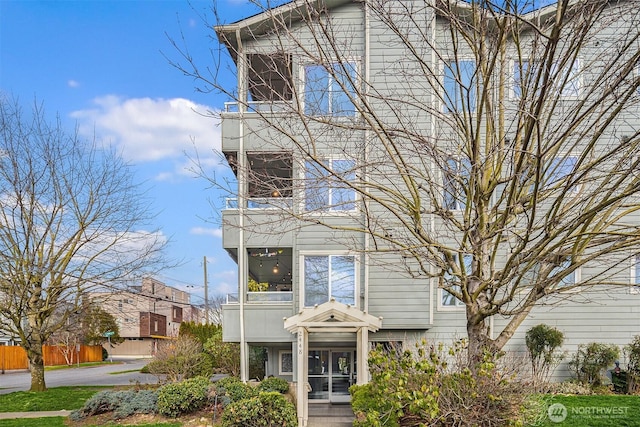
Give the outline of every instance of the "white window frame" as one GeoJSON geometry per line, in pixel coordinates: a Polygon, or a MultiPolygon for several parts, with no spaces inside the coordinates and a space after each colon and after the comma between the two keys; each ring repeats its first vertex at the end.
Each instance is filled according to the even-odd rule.
{"type": "Polygon", "coordinates": [[[306,292],[305,273],[305,257],[310,256],[322,257],[324,256],[328,257],[335,256],[351,256],[354,260],[354,307],[359,308],[360,303],[359,299],[360,291],[360,261],[357,255],[348,251],[301,251],[299,258],[299,307],[306,308],[310,308],[305,305],[306,292]]]}
{"type": "MultiPolygon", "coordinates": [[[[568,276],[563,277],[560,282],[555,285],[556,290],[561,290],[566,287],[578,285],[581,281],[581,267],[578,267],[568,276]],[[567,279],[573,275],[573,279],[571,282],[567,282],[567,279]]],[[[549,272],[548,279],[549,279],[555,276],[554,271],[558,269],[559,270],[563,270],[567,268],[571,265],[571,258],[569,258],[563,261],[561,266],[555,267],[549,272]]],[[[573,288],[570,290],[574,291],[578,288],[573,288]]]]}
{"type": "MultiPolygon", "coordinates": [[[[325,214],[338,215],[355,212],[358,208],[358,204],[359,196],[355,189],[347,189],[353,192],[353,205],[352,209],[337,209],[331,205],[333,205],[333,195],[336,190],[342,190],[336,187],[329,186],[329,202],[327,206],[313,210],[307,210],[307,202],[306,185],[302,192],[303,199],[301,209],[305,212],[311,214],[325,214]]],[[[334,157],[328,157],[322,160],[329,162],[329,169],[334,171],[333,162],[338,161],[352,161],[351,159],[338,158],[334,157]]],[[[304,160],[302,166],[302,181],[306,183],[309,178],[307,178],[307,173],[309,160],[304,160]]],[[[354,170],[353,183],[357,181],[357,176],[354,170]]],[[[353,165],[354,169],[357,167],[357,162],[353,159],[353,165]]],[[[331,178],[327,176],[328,184],[331,178]]]]}
{"type": "MultiPolygon", "coordinates": [[[[558,96],[561,99],[581,99],[583,88],[582,65],[581,59],[577,58],[569,72],[575,75],[568,80],[567,84],[562,89],[558,96]],[[571,93],[567,93],[569,89],[573,85],[577,86],[571,90],[571,93]]],[[[518,69],[519,62],[513,59],[511,67],[512,85],[511,84],[510,97],[514,100],[520,100],[522,91],[520,88],[521,84],[520,83],[521,79],[516,79],[516,72],[518,69]]],[[[553,63],[551,73],[555,73],[557,68],[557,63],[553,63]]],[[[526,59],[523,63],[529,64],[531,62],[526,59]]]]}
{"type": "Polygon", "coordinates": [[[629,292],[632,294],[640,294],[640,254],[633,256],[632,260],[630,272],[631,272],[630,278],[630,282],[631,286],[629,288],[629,292]]]}
{"type": "MultiPolygon", "coordinates": [[[[554,156],[549,159],[552,162],[557,161],[564,162],[571,158],[575,160],[574,166],[570,172],[564,175],[557,177],[554,181],[550,181],[551,174],[554,174],[554,171],[557,171],[560,164],[556,165],[553,169],[549,169],[553,166],[551,165],[545,165],[545,169],[543,177],[544,182],[543,183],[544,185],[540,187],[544,190],[548,190],[559,182],[563,180],[573,172],[579,160],[579,156],[569,153],[565,154],[561,154],[554,156]]],[[[579,185],[574,185],[568,189],[567,194],[575,194],[579,193],[581,186],[579,185]]]]}
{"type": "Polygon", "coordinates": [[[293,375],[293,351],[291,350],[279,350],[278,355],[278,375],[293,375]],[[283,370],[283,363],[284,357],[282,357],[286,354],[288,354],[291,359],[291,371],[287,371],[283,370]]]}
{"type": "MultiPolygon", "coordinates": [[[[462,93],[459,100],[454,89],[453,97],[447,96],[447,84],[448,80],[447,75],[449,71],[453,72],[452,64],[469,63],[474,63],[473,73],[475,76],[477,68],[477,63],[475,58],[460,57],[456,59],[444,60],[440,62],[441,70],[442,86],[441,111],[446,114],[456,114],[463,113],[461,108],[462,100],[462,93]],[[452,110],[447,100],[451,100],[455,108],[452,110]]],[[[478,77],[477,74],[474,79],[470,81],[470,85],[473,84],[473,96],[471,96],[471,102],[473,102],[473,108],[468,108],[469,112],[475,113],[477,109],[477,102],[478,92],[480,89],[477,81],[478,77]]],[[[453,84],[455,89],[460,89],[460,86],[455,79],[455,76],[452,76],[453,84]]]]}
{"type": "Polygon", "coordinates": [[[442,173],[442,207],[451,211],[463,211],[466,207],[467,202],[466,194],[464,190],[464,186],[459,183],[455,178],[465,177],[470,177],[470,172],[471,164],[465,165],[464,163],[469,159],[464,159],[454,156],[449,156],[446,161],[448,171],[450,161],[456,162],[456,171],[457,173],[449,183],[446,182],[448,178],[444,170],[442,173]],[[447,197],[453,197],[453,207],[448,205],[447,197]],[[456,197],[456,192],[461,193],[458,195],[463,196],[463,200],[456,197]],[[447,194],[448,190],[453,190],[448,196],[447,194]],[[459,172],[464,172],[467,174],[463,175],[459,172]]]}
{"type": "MultiPolygon", "coordinates": [[[[465,308],[465,304],[462,301],[450,294],[449,295],[453,298],[455,303],[452,305],[447,305],[443,304],[443,300],[445,296],[445,292],[449,293],[445,289],[439,288],[438,299],[438,309],[444,311],[459,311],[465,308]]],[[[473,254],[464,254],[463,257],[471,257],[470,265],[473,260],[473,254]]],[[[455,254],[456,262],[459,255],[455,254]]],[[[447,273],[445,273],[446,278],[447,273]]]]}
{"type": "MultiPolygon", "coordinates": [[[[333,112],[331,106],[332,98],[330,95],[328,102],[329,104],[327,113],[323,112],[316,114],[308,114],[306,110],[307,108],[307,91],[306,72],[308,67],[315,66],[323,67],[324,64],[315,62],[306,62],[300,65],[300,80],[301,84],[300,95],[302,99],[300,99],[300,103],[303,115],[310,117],[330,117],[334,119],[344,119],[353,118],[358,116],[358,111],[356,107],[356,102],[357,95],[354,95],[352,103],[354,109],[353,114],[341,114],[337,115],[333,112]]],[[[360,83],[359,78],[360,66],[359,68],[360,60],[355,57],[348,57],[341,60],[332,60],[327,66],[333,67],[334,65],[343,63],[352,64],[354,75],[354,94],[356,94],[360,83]]],[[[329,78],[327,90],[330,90],[332,77],[329,71],[327,71],[328,77],[329,78]]]]}

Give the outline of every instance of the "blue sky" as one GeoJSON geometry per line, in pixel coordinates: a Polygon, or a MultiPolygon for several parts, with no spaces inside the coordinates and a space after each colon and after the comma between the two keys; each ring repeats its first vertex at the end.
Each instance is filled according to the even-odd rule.
{"type": "MultiPolygon", "coordinates": [[[[145,183],[159,213],[155,224],[171,241],[168,256],[185,261],[181,266],[161,273],[158,278],[173,286],[183,288],[197,296],[203,293],[203,256],[207,257],[210,294],[224,294],[236,290],[236,265],[221,247],[221,233],[216,210],[223,206],[223,196],[188,172],[189,161],[184,153],[193,151],[194,143],[210,170],[231,175],[212,150],[220,147],[220,132],[215,119],[203,117],[195,113],[219,109],[226,100],[214,94],[202,94],[195,91],[195,82],[170,66],[163,54],[173,59],[178,58],[165,33],[177,39],[182,31],[192,53],[203,61],[207,58],[213,34],[198,15],[212,16],[213,0],[148,0],[144,1],[100,0],[68,1],[0,0],[0,93],[16,98],[27,108],[36,100],[43,102],[49,117],[59,115],[71,132],[75,125],[88,140],[96,133],[97,138],[116,147],[133,166],[139,180],[145,183]]],[[[215,3],[223,22],[231,22],[256,13],[244,0],[220,0],[215,3]]]]}

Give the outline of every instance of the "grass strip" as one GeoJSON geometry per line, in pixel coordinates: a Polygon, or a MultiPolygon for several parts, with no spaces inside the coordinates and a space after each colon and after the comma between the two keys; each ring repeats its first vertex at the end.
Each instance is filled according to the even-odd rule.
{"type": "Polygon", "coordinates": [[[86,386],[67,386],[51,388],[43,392],[37,392],[21,391],[0,395],[0,412],[21,412],[44,411],[72,410],[81,408],[86,400],[98,391],[114,388],[112,387],[86,386]]]}

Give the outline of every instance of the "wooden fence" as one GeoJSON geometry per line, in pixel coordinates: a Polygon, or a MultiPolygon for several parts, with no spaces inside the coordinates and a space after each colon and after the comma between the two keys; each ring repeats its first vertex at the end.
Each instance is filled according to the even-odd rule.
{"type": "MultiPolygon", "coordinates": [[[[0,346],[0,367],[1,371],[10,370],[28,369],[29,365],[26,352],[21,346],[0,346]]],[[[76,348],[72,348],[69,353],[73,355],[72,363],[78,363],[78,357],[80,363],[87,362],[95,362],[102,361],[102,346],[89,346],[81,345],[78,352],[76,348]]],[[[52,346],[44,345],[43,352],[45,366],[67,365],[67,361],[64,356],[64,349],[59,346],[52,346]]]]}

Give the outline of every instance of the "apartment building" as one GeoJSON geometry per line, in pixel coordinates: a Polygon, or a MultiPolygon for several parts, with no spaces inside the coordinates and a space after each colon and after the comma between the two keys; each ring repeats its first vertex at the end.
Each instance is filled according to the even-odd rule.
{"type": "Polygon", "coordinates": [[[152,278],[144,278],[141,284],[128,291],[93,293],[92,298],[100,301],[101,307],[115,317],[120,330],[120,335],[125,341],[109,350],[112,355],[121,356],[151,356],[155,353],[159,341],[177,337],[181,322],[186,321],[203,322],[201,310],[191,304],[190,294],[152,278]]]}
{"type": "Polygon", "coordinates": [[[238,264],[238,294],[230,295],[223,309],[223,339],[242,344],[242,378],[247,379],[249,345],[268,348],[267,373],[296,383],[300,426],[306,425],[309,403],[349,401],[348,386],[368,381],[366,353],[374,344],[409,343],[421,338],[446,342],[466,336],[470,328],[468,310],[482,307],[489,315],[477,326],[492,339],[506,339],[505,350],[523,351],[525,330],[542,322],[557,327],[566,335],[565,349],[573,352],[580,343],[596,341],[625,345],[640,332],[640,246],[634,234],[639,224],[637,187],[639,110],[638,97],[638,13],[629,2],[571,3],[560,18],[555,5],[515,13],[477,2],[324,0],[291,2],[215,30],[237,68],[237,88],[226,88],[231,98],[221,115],[222,149],[238,181],[237,198],[230,199],[222,213],[223,246],[238,264]],[[548,36],[558,19],[566,19],[569,29],[558,40],[548,36]],[[578,9],[594,19],[576,19],[578,9]]]}

